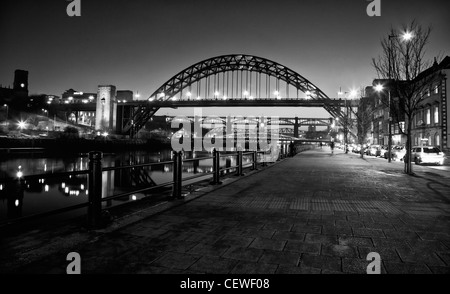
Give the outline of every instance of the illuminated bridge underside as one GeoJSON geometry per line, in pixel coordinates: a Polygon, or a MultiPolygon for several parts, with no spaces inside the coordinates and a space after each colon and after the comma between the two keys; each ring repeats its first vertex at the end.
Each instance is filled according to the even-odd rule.
{"type": "Polygon", "coordinates": [[[318,103],[318,107],[323,107],[334,117],[344,117],[339,105],[334,105],[329,97],[313,84],[302,76],[288,68],[271,60],[249,55],[225,55],[204,60],[185,69],[170,79],[165,83],[150,96],[148,104],[140,105],[135,110],[131,118],[124,126],[122,130],[124,134],[134,134],[156,113],[159,108],[164,106],[163,102],[179,100],[180,105],[187,102],[183,102],[187,93],[191,94],[193,90],[197,89],[197,95],[193,98],[199,101],[198,106],[224,106],[231,101],[224,98],[224,93],[231,93],[230,97],[238,97],[232,93],[242,94],[244,90],[249,90],[248,96],[252,95],[251,88],[255,89],[253,93],[255,97],[262,98],[264,88],[269,95],[265,96],[271,102],[263,102],[263,99],[247,100],[248,102],[239,101],[239,106],[254,106],[267,103],[263,106],[282,106],[291,103],[287,106],[304,106],[300,101],[306,99],[298,97],[298,92],[307,93],[307,98],[319,101],[329,101],[330,103],[318,103]],[[280,81],[286,85],[286,91],[282,97],[272,97],[278,99],[271,99],[270,94],[274,89],[281,92],[280,81]],[[298,102],[281,99],[290,98],[289,91],[290,86],[294,88],[297,93],[298,102]],[[200,98],[219,98],[217,94],[218,91],[222,99],[212,102],[200,98]],[[271,81],[274,77],[274,88],[272,88],[271,81]],[[265,79],[260,78],[263,74],[265,79]],[[203,95],[200,93],[204,89],[203,95]],[[209,94],[211,90],[213,95],[209,94]]]}

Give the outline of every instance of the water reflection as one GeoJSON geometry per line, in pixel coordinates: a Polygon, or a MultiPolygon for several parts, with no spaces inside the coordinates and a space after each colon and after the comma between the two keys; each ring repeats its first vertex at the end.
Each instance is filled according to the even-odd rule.
{"type": "MultiPolygon", "coordinates": [[[[50,174],[55,173],[88,170],[89,160],[86,153],[74,158],[6,158],[0,159],[0,221],[48,211],[87,202],[88,198],[88,181],[87,174],[70,176],[63,178],[43,178],[32,180],[24,180],[23,176],[39,174],[50,174]],[[14,181],[4,181],[13,177],[14,181]]],[[[102,198],[147,187],[151,187],[172,181],[172,174],[173,168],[172,164],[163,164],[147,167],[137,167],[120,169],[102,173],[102,198]]],[[[102,163],[103,167],[115,167],[151,163],[172,161],[172,150],[166,150],[154,153],[140,152],[127,152],[112,154],[105,154],[102,163]]],[[[183,163],[183,178],[198,174],[204,174],[213,172],[213,159],[200,159],[212,155],[207,152],[187,152],[182,155],[184,159],[198,158],[199,159],[183,163]]],[[[134,201],[150,195],[155,191],[143,193],[137,193],[115,200],[106,201],[103,205],[109,207],[128,201],[134,201]]],[[[236,157],[221,157],[220,162],[221,167],[230,167],[236,165],[236,157]]],[[[244,164],[251,163],[251,156],[244,156],[244,164]]],[[[221,173],[235,172],[233,170],[229,170],[221,173]]]]}

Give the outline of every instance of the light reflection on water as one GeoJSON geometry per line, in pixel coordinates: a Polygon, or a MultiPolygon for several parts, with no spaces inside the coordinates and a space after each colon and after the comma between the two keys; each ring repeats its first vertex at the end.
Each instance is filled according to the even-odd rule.
{"type": "MultiPolygon", "coordinates": [[[[0,159],[0,221],[49,211],[87,202],[88,198],[88,180],[87,175],[76,175],[63,178],[47,178],[43,177],[32,181],[19,179],[18,175],[22,176],[88,170],[89,162],[87,155],[70,158],[48,158],[28,157],[4,158],[0,159]],[[5,182],[1,179],[16,177],[13,182],[5,182]]],[[[102,176],[102,198],[109,196],[131,191],[137,188],[147,187],[172,181],[172,164],[164,164],[149,167],[124,169],[106,172],[102,176]]],[[[172,153],[169,149],[161,152],[151,153],[140,151],[111,154],[103,154],[102,167],[109,167],[171,161],[172,153]]],[[[212,172],[212,158],[198,161],[184,162],[183,167],[183,177],[212,172]]],[[[109,207],[129,201],[138,200],[151,194],[136,193],[116,200],[103,202],[104,207],[109,207]]],[[[224,167],[236,165],[236,157],[222,157],[219,164],[224,167]]],[[[185,153],[183,159],[206,157],[212,154],[205,152],[185,153]]],[[[85,214],[86,210],[82,209],[65,215],[73,216],[85,214]]],[[[250,163],[250,156],[244,156],[244,164],[250,163]]]]}

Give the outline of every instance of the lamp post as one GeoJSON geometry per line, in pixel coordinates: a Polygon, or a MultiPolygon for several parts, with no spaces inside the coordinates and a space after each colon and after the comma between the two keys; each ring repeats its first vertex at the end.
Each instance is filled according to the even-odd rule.
{"type": "Polygon", "coordinates": [[[6,107],[6,114],[5,123],[5,127],[8,123],[8,120],[9,108],[7,104],[4,104],[4,107],[6,107]]]}
{"type": "MultiPolygon", "coordinates": [[[[391,106],[391,90],[390,92],[391,84],[391,72],[392,40],[394,38],[398,38],[399,36],[394,34],[390,34],[388,37],[389,41],[388,60],[388,84],[389,82],[388,89],[388,161],[390,164],[391,160],[392,137],[392,133],[391,129],[392,127],[391,106]]],[[[413,38],[413,34],[412,33],[408,31],[401,35],[402,40],[404,41],[408,41],[412,39],[413,38]]],[[[380,91],[384,88],[381,85],[381,89],[377,84],[378,90],[376,91],[380,91]]]]}
{"type": "MultiPolygon", "coordinates": [[[[346,110],[345,117],[343,122],[344,126],[344,148],[346,155],[348,152],[348,142],[347,131],[348,133],[347,126],[348,114],[347,103],[347,99],[345,96],[344,99],[345,103],[344,106],[346,110]]],[[[339,100],[339,95],[343,95],[344,94],[341,90],[341,87],[338,93],[338,98],[339,100]]]]}
{"type": "MultiPolygon", "coordinates": [[[[345,112],[344,129],[344,139],[345,149],[345,153],[348,153],[348,135],[349,115],[349,109],[347,101],[347,95],[345,95],[344,97],[345,105],[344,103],[345,108],[345,112]]],[[[355,98],[357,95],[357,91],[353,89],[349,92],[343,92],[342,93],[341,88],[338,93],[338,97],[339,99],[339,95],[349,94],[350,97],[348,98],[355,98]]]]}

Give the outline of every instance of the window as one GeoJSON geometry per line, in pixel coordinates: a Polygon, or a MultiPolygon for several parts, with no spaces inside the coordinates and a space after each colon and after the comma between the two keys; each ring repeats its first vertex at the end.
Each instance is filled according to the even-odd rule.
{"type": "Polygon", "coordinates": [[[429,97],[430,95],[430,91],[428,88],[426,91],[426,96],[429,97]]]}
{"type": "Polygon", "coordinates": [[[439,93],[439,87],[437,84],[434,88],[434,93],[437,94],[439,93]]]}
{"type": "Polygon", "coordinates": [[[431,124],[431,111],[428,107],[428,109],[426,109],[426,123],[427,125],[431,124]]]}
{"type": "Polygon", "coordinates": [[[436,146],[440,146],[440,137],[438,133],[436,133],[435,136],[434,141],[434,145],[436,146]]]}
{"type": "Polygon", "coordinates": [[[436,106],[434,108],[434,123],[437,123],[435,124],[439,123],[439,108],[440,107],[436,106]]]}

